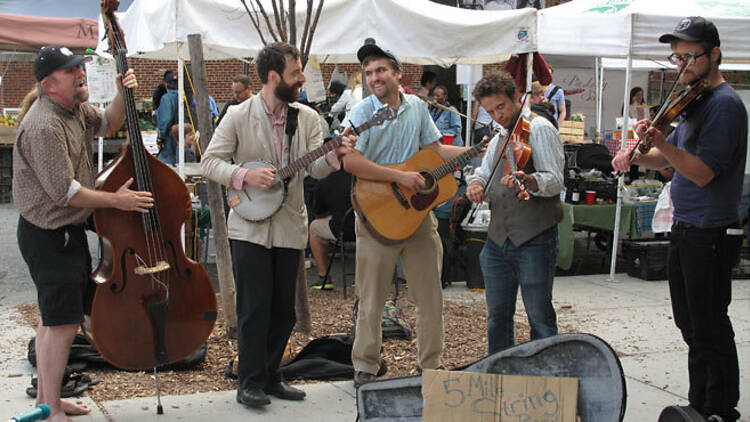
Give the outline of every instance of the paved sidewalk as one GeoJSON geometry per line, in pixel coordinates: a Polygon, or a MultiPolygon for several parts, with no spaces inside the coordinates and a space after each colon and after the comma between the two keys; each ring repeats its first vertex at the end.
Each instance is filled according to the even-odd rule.
{"type": "MultiPolygon", "coordinates": [[[[671,404],[687,404],[687,352],[672,319],[666,281],[649,282],[618,274],[616,283],[606,282],[607,275],[559,277],[555,280],[554,301],[561,327],[576,327],[578,331],[595,334],[611,344],[620,357],[626,378],[628,395],[625,422],[655,421],[662,408],[671,404]]],[[[95,403],[87,397],[80,399],[94,410],[91,415],[72,418],[77,422],[99,421],[142,421],[147,420],[192,422],[219,421],[352,421],[356,419],[355,393],[350,382],[303,384],[309,398],[302,402],[289,402],[272,399],[272,404],[263,410],[250,410],[235,402],[235,391],[161,397],[165,415],[157,417],[155,397],[95,403]]],[[[26,359],[27,342],[34,334],[33,328],[21,325],[16,317],[15,304],[35,302],[35,294],[15,242],[16,212],[3,203],[0,207],[0,410],[0,421],[33,407],[33,400],[26,397],[25,390],[34,371],[26,359]]],[[[736,336],[741,368],[741,399],[738,407],[744,422],[750,422],[750,280],[736,280],[733,284],[733,300],[730,310],[736,336]]],[[[444,298],[449,301],[472,301],[484,307],[484,294],[468,291],[461,282],[445,290],[444,298]]],[[[519,299],[518,310],[524,309],[519,299]]],[[[516,318],[525,318],[520,312],[516,318]]]]}

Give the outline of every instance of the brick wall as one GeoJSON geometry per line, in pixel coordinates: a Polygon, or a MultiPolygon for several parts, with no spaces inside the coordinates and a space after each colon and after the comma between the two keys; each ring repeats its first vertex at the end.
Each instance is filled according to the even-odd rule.
{"type": "Polygon", "coordinates": [[[0,72],[4,72],[2,83],[0,86],[0,113],[4,107],[18,107],[21,101],[24,97],[35,85],[36,81],[33,74],[32,62],[4,62],[0,61],[0,72]]]}

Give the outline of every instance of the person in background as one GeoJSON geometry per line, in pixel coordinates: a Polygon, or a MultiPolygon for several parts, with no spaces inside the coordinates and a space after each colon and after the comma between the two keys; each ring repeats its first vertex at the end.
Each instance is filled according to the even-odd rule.
{"type": "MultiPolygon", "coordinates": [[[[454,135],[452,145],[459,146],[463,146],[462,133],[462,125],[460,116],[437,107],[430,106],[429,110],[433,121],[442,134],[454,135]]],[[[442,85],[437,85],[433,90],[433,99],[439,104],[447,107],[454,111],[458,110],[447,101],[447,88],[442,85]]]]}
{"type": "MultiPolygon", "coordinates": [[[[558,123],[566,119],[567,115],[567,111],[565,101],[565,95],[563,89],[551,82],[547,87],[544,94],[546,99],[554,106],[555,110],[555,118],[558,123]]],[[[550,67],[550,72],[554,75],[554,70],[550,67]]]]}
{"type": "Polygon", "coordinates": [[[559,195],[564,185],[563,176],[565,158],[559,133],[547,119],[531,114],[528,140],[532,151],[531,157],[525,167],[510,175],[497,174],[491,179],[492,168],[501,159],[497,151],[507,132],[512,129],[517,117],[523,112],[520,101],[521,95],[509,73],[488,75],[478,81],[473,92],[474,97],[504,129],[500,134],[491,140],[481,166],[468,178],[467,199],[477,203],[487,200],[490,204],[491,216],[485,245],[480,255],[480,262],[486,289],[488,350],[491,355],[515,344],[514,321],[517,294],[520,286],[533,340],[552,336],[558,333],[555,309],[551,303],[555,271],[558,237],[557,225],[563,215],[559,195]],[[530,200],[518,200],[518,183],[523,185],[530,196],[530,200]]]}
{"type": "Polygon", "coordinates": [[[472,138],[472,144],[475,145],[481,141],[486,136],[490,136],[490,125],[495,126],[497,125],[478,101],[474,101],[472,105],[472,112],[471,119],[474,123],[472,138]]]}
{"type": "Polygon", "coordinates": [[[116,75],[117,95],[104,111],[88,104],[89,93],[82,64],[91,57],[73,54],[67,47],[52,45],[41,48],[33,63],[33,72],[37,83],[38,97],[31,106],[19,126],[13,150],[13,169],[12,186],[13,202],[19,213],[17,232],[18,246],[37,291],[40,320],[35,341],[38,373],[36,404],[47,404],[50,409],[49,420],[55,422],[72,422],[68,415],[81,415],[90,413],[89,407],[60,399],[62,381],[73,339],[84,320],[85,292],[90,281],[91,259],[84,225],[95,208],[114,208],[126,212],[146,212],[154,205],[151,192],[131,191],[132,177],[113,193],[94,189],[95,167],[92,163],[90,142],[95,137],[114,132],[122,126],[126,115],[122,86],[135,90],[138,82],[131,68],[125,75],[116,75]]]}
{"type": "Polygon", "coordinates": [[[218,119],[220,123],[230,106],[240,104],[253,96],[252,85],[251,79],[247,75],[241,74],[234,77],[232,81],[231,88],[234,97],[226,103],[221,112],[218,119]]]}
{"type": "Polygon", "coordinates": [[[420,87],[416,94],[419,96],[429,97],[433,89],[437,84],[437,76],[434,72],[428,71],[424,71],[421,78],[420,87]]]}
{"type": "Polygon", "coordinates": [[[742,191],[748,140],[748,114],[741,98],[723,77],[719,67],[722,57],[719,34],[715,24],[702,17],[693,16],[682,19],[672,32],[661,36],[658,41],[669,44],[672,52],[668,59],[682,71],[679,82],[684,86],[693,85],[701,79],[709,83],[708,91],[682,111],[678,126],[667,136],[664,128],[651,126],[651,120],[640,120],[633,128],[639,138],[647,140],[653,146],[646,154],[636,151],[631,158],[629,149],[621,149],[612,161],[614,171],[626,171],[632,163],[657,170],[671,165],[675,169],[670,192],[674,210],[667,261],[667,274],[674,321],[688,347],[689,404],[709,421],[734,422],[741,416],[736,409],[739,399],[740,375],[734,330],[728,312],[732,297],[732,269],[738,263],[743,236],[739,221],[738,208],[742,191]]]}
{"type": "Polygon", "coordinates": [[[178,76],[176,72],[170,72],[165,78],[165,86],[168,92],[161,97],[160,104],[157,110],[157,141],[159,148],[157,158],[168,164],[175,165],[177,158],[177,142],[172,136],[171,127],[177,123],[179,102],[178,91],[178,76]]]}
{"type": "MultiPolygon", "coordinates": [[[[628,114],[630,118],[634,118],[639,121],[646,118],[647,110],[647,106],[644,100],[644,90],[640,87],[633,87],[630,92],[630,96],[628,114]]],[[[623,111],[621,109],[621,114],[623,111]]]]}
{"type": "MultiPolygon", "coordinates": [[[[196,143],[196,135],[191,125],[186,123],[184,126],[184,162],[198,162],[196,151],[197,146],[196,143]]],[[[179,140],[179,125],[173,125],[171,129],[172,138],[175,140],[179,140]]]]}
{"type": "Polygon", "coordinates": [[[309,232],[310,248],[317,267],[319,278],[319,283],[322,287],[327,275],[326,271],[328,266],[327,256],[328,250],[328,243],[336,240],[343,231],[345,239],[354,240],[354,213],[350,211],[345,221],[344,216],[351,207],[350,193],[351,189],[351,175],[342,169],[331,174],[318,182],[314,190],[312,202],[312,213],[316,218],[310,223],[309,232]]]}
{"type": "Polygon", "coordinates": [[[532,84],[532,89],[529,101],[531,103],[530,107],[531,111],[541,116],[547,118],[557,129],[558,123],[554,116],[554,107],[550,104],[548,100],[544,95],[544,89],[538,81],[534,81],[532,84]]]}
{"type": "Polygon", "coordinates": [[[152,102],[153,110],[158,110],[162,96],[167,93],[166,82],[171,73],[175,72],[168,70],[164,72],[162,80],[157,85],[154,89],[152,96],[152,102]]]}
{"type": "Polygon", "coordinates": [[[347,117],[351,109],[360,102],[362,101],[362,93],[363,89],[362,84],[362,77],[361,72],[354,72],[349,79],[347,87],[343,92],[337,101],[331,108],[330,112],[335,115],[341,112],[345,112],[345,116],[341,122],[347,122],[347,117]]]}

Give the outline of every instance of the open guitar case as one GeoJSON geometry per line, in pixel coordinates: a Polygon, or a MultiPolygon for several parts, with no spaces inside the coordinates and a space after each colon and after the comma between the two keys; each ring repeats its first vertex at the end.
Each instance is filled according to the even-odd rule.
{"type": "MultiPolygon", "coordinates": [[[[600,338],[589,334],[565,334],[520,344],[482,359],[462,369],[462,371],[510,375],[575,377],[579,379],[578,404],[578,414],[582,422],[608,422],[623,421],[626,404],[626,386],[621,364],[613,349],[600,338]]],[[[421,390],[421,375],[370,382],[359,387],[356,395],[359,422],[421,421],[423,401],[421,390]]]]}

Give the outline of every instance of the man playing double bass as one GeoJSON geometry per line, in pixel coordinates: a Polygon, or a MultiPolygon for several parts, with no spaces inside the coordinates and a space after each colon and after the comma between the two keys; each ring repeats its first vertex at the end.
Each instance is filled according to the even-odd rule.
{"type": "Polygon", "coordinates": [[[60,399],[61,383],[72,342],[84,315],[84,294],[89,278],[91,264],[84,224],[95,208],[115,208],[126,211],[145,212],[153,205],[152,193],[131,191],[132,178],[115,192],[94,191],[95,169],[92,164],[91,140],[120,128],[125,119],[125,109],[121,85],[134,90],[138,85],[133,71],[129,70],[123,79],[118,75],[118,94],[104,112],[86,103],[89,95],[82,63],[88,59],[60,46],[45,46],[36,56],[33,66],[39,96],[21,122],[13,151],[13,198],[20,215],[17,232],[19,247],[37,290],[41,318],[36,337],[38,383],[37,388],[37,404],[46,403],[51,409],[49,421],[70,421],[66,414],[88,414],[90,409],[60,399]]]}
{"type": "Polygon", "coordinates": [[[672,33],[662,35],[658,41],[670,44],[672,52],[668,59],[683,71],[680,80],[683,85],[693,85],[701,79],[708,80],[710,89],[683,110],[677,128],[666,138],[664,127],[651,127],[651,120],[643,120],[634,125],[636,134],[654,147],[644,155],[637,151],[629,160],[630,150],[621,150],[611,162],[615,171],[626,171],[632,163],[652,169],[675,168],[670,192],[674,208],[668,256],[668,277],[674,320],[688,346],[689,405],[712,421],[736,421],[740,416],[735,408],[739,399],[739,369],[733,329],[727,312],[731,299],[731,271],[738,261],[743,232],[739,227],[738,207],[743,181],[748,135],[748,116],[742,100],[723,78],[719,70],[722,55],[718,30],[713,23],[701,17],[689,17],[680,21],[672,33]]]}
{"type": "MultiPolygon", "coordinates": [[[[238,319],[239,386],[236,400],[246,406],[257,407],[271,404],[267,394],[286,400],[303,400],[306,392],[289,386],[281,380],[278,369],[295,321],[295,286],[300,255],[307,242],[307,219],[303,195],[303,175],[298,174],[288,179],[286,196],[280,209],[267,220],[253,222],[243,218],[233,210],[229,214],[228,227],[236,289],[236,300],[238,319]]],[[[275,170],[266,167],[248,170],[240,166],[243,162],[260,160],[275,163],[277,170],[322,145],[323,137],[317,111],[296,102],[304,79],[298,48],[286,43],[273,43],[263,48],[256,59],[257,71],[263,86],[259,94],[228,109],[201,161],[202,169],[206,177],[239,190],[248,185],[268,190],[275,181],[275,170]]],[[[309,164],[306,168],[314,178],[323,178],[341,166],[338,158],[351,151],[357,137],[345,135],[341,146],[309,164]]]]}

